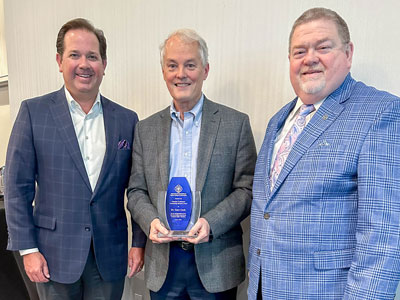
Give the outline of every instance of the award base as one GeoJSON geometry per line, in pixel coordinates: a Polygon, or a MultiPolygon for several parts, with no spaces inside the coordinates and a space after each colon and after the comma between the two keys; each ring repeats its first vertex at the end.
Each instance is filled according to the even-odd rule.
{"type": "MultiPolygon", "coordinates": [[[[190,230],[200,217],[201,205],[201,195],[200,191],[196,191],[192,197],[192,192],[186,190],[190,187],[185,177],[187,188],[183,190],[174,191],[174,193],[168,193],[165,191],[160,191],[158,194],[158,205],[157,207],[161,223],[170,231],[167,235],[158,232],[158,237],[162,238],[163,237],[175,238],[178,240],[184,238],[193,238],[197,237],[197,234],[193,236],[188,235],[190,230]]],[[[177,187],[181,188],[185,186],[183,182],[177,187]]]]}
{"type": "Polygon", "coordinates": [[[166,235],[163,234],[159,232],[157,236],[160,238],[165,237],[171,237],[180,239],[181,238],[195,238],[198,236],[196,235],[189,235],[189,231],[180,231],[174,230],[176,231],[171,231],[166,235]]]}

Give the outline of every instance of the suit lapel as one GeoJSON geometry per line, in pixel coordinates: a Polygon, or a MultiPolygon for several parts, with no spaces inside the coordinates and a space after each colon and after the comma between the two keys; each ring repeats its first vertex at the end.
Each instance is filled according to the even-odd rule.
{"type": "Polygon", "coordinates": [[[50,110],[61,137],[64,142],[69,153],[74,163],[87,187],[91,190],[89,179],[87,175],[76,135],[68,105],[63,87],[57,92],[52,100],[53,104],[50,106],[50,110]]]}
{"type": "Polygon", "coordinates": [[[263,170],[264,174],[263,178],[265,179],[264,185],[265,187],[265,192],[268,196],[270,192],[270,174],[271,166],[274,162],[272,160],[272,156],[274,148],[275,142],[278,132],[284,125],[285,121],[292,110],[296,104],[297,98],[290,102],[278,113],[277,117],[272,119],[268,127],[263,145],[265,145],[265,150],[260,152],[258,160],[262,160],[265,162],[266,168],[263,170]]]}
{"type": "Polygon", "coordinates": [[[349,74],[339,88],[326,98],[321,106],[304,129],[298,138],[289,154],[275,185],[270,195],[272,198],[290,172],[301,158],[324,131],[326,131],[342,112],[345,107],[341,104],[348,99],[355,83],[349,74]]]}
{"type": "Polygon", "coordinates": [[[170,113],[170,107],[168,107],[161,112],[159,121],[160,123],[157,130],[157,138],[156,136],[157,144],[157,154],[159,162],[160,175],[162,187],[166,192],[169,181],[169,165],[170,143],[171,120],[170,113]]]}
{"type": "Polygon", "coordinates": [[[108,171],[115,159],[117,151],[117,145],[119,141],[118,121],[114,113],[115,109],[112,105],[111,101],[101,96],[101,100],[103,113],[105,132],[106,146],[106,150],[102,166],[93,195],[97,193],[99,188],[101,187],[106,175],[109,173],[108,171]]]}
{"type": "Polygon", "coordinates": [[[202,110],[202,116],[201,127],[198,150],[197,166],[196,181],[196,190],[202,191],[205,181],[212,154],[214,147],[217,134],[219,127],[220,121],[220,117],[218,113],[218,107],[212,102],[205,97],[202,110]]]}

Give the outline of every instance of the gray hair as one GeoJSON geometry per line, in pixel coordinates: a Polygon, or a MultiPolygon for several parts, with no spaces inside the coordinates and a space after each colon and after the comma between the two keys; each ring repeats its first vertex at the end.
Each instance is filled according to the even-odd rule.
{"type": "Polygon", "coordinates": [[[179,29],[175,31],[168,35],[167,39],[160,45],[160,62],[162,67],[164,62],[165,47],[167,43],[171,38],[176,36],[177,37],[182,41],[189,44],[197,41],[200,56],[203,66],[206,66],[208,63],[208,48],[206,43],[204,39],[193,30],[184,28],[185,29],[179,29]]]}
{"type": "Polygon", "coordinates": [[[290,53],[292,37],[295,30],[299,26],[313,21],[322,19],[327,20],[333,21],[337,28],[338,33],[343,45],[349,44],[350,40],[350,35],[348,27],[346,23],[343,18],[338,15],[335,11],[326,8],[318,7],[316,8],[312,8],[304,12],[294,23],[291,30],[289,38],[289,53],[290,53]]]}

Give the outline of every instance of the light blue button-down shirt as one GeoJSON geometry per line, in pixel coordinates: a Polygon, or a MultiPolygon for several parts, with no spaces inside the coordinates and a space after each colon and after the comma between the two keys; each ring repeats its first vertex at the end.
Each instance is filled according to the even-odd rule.
{"type": "Polygon", "coordinates": [[[173,177],[186,177],[191,188],[193,194],[196,190],[196,175],[197,165],[198,149],[201,125],[202,109],[204,100],[204,96],[203,94],[197,104],[188,112],[184,112],[184,120],[180,119],[180,112],[177,112],[173,103],[171,104],[170,113],[172,120],[170,138],[170,169],[169,180],[173,177]]]}

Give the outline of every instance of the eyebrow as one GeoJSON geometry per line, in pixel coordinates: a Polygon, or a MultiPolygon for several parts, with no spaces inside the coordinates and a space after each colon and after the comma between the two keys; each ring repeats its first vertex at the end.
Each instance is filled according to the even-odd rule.
{"type": "MultiPolygon", "coordinates": [[[[167,63],[171,63],[171,62],[175,63],[179,63],[174,59],[168,59],[168,58],[164,61],[167,63]]],[[[196,59],[194,58],[190,58],[192,59],[189,59],[183,62],[186,63],[195,62],[196,59]]]]}
{"type": "MultiPolygon", "coordinates": [[[[334,44],[333,40],[328,38],[324,38],[324,39],[317,40],[316,43],[312,43],[314,44],[319,45],[325,42],[332,42],[334,44]]],[[[307,48],[308,47],[304,44],[300,44],[298,45],[294,45],[292,48],[292,50],[297,49],[307,48]]]]}

